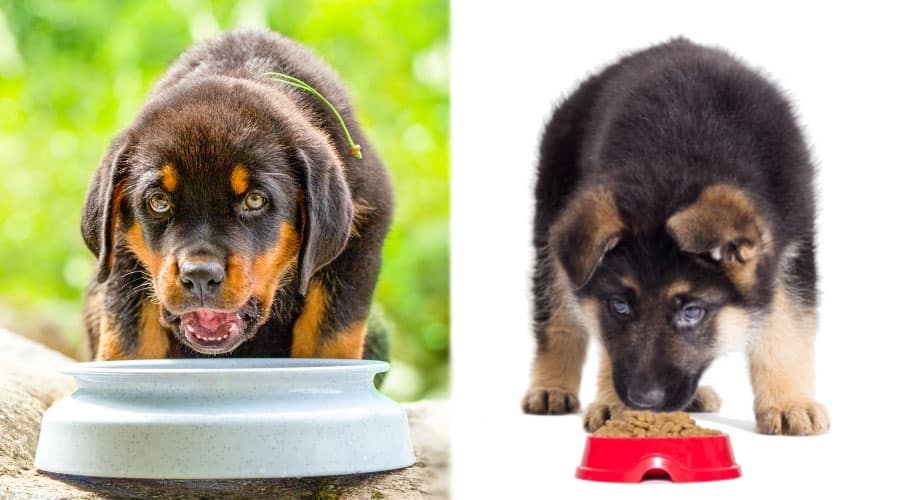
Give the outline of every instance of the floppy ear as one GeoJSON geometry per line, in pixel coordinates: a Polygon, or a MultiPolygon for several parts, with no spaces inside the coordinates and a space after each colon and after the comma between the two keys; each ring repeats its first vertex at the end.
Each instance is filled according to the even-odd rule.
{"type": "Polygon", "coordinates": [[[91,180],[82,213],[81,230],[84,241],[93,254],[99,259],[96,279],[99,284],[105,282],[111,271],[115,242],[115,231],[123,190],[125,154],[129,145],[126,141],[117,139],[110,146],[91,180]]]}
{"type": "Polygon", "coordinates": [[[667,231],[683,251],[695,254],[708,254],[712,260],[728,265],[742,265],[756,259],[767,245],[769,237],[766,223],[749,197],[740,189],[726,185],[714,185],[703,190],[695,202],[670,217],[666,225],[667,231]]]}
{"type": "Polygon", "coordinates": [[[305,296],[309,282],[314,274],[333,260],[340,254],[349,240],[353,215],[353,205],[350,191],[343,174],[342,168],[337,159],[331,155],[321,155],[314,157],[298,149],[298,160],[302,185],[298,197],[303,234],[297,271],[299,293],[305,296]]]}
{"type": "Polygon", "coordinates": [[[593,275],[607,252],[617,244],[624,231],[624,225],[618,212],[612,192],[604,187],[599,187],[579,194],[566,208],[560,217],[550,228],[550,246],[574,284],[579,288],[585,285],[593,275]]]}

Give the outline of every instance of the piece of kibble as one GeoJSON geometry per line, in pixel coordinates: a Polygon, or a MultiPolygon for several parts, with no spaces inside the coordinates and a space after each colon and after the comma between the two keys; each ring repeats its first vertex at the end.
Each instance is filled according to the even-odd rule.
{"type": "Polygon", "coordinates": [[[688,437],[721,435],[720,431],[699,427],[687,412],[679,412],[657,413],[646,411],[624,411],[617,414],[594,432],[594,436],[613,437],[688,437]]]}

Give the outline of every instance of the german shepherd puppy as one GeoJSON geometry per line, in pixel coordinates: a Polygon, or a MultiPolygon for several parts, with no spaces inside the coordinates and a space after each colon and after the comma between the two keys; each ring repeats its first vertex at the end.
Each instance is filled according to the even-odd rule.
{"type": "Polygon", "coordinates": [[[112,141],[90,184],[82,216],[82,234],[87,245],[98,258],[97,274],[86,290],[85,321],[95,360],[210,356],[214,355],[349,358],[369,357],[373,338],[367,334],[367,318],[381,263],[381,251],[391,218],[392,196],[386,169],[360,130],[347,95],[334,72],[303,47],[274,33],[240,30],[216,37],[182,54],[155,87],[134,121],[112,141]],[[337,109],[365,153],[350,147],[335,112],[313,94],[265,76],[273,71],[306,81],[337,109]]]}
{"type": "Polygon", "coordinates": [[[560,414],[579,410],[577,395],[589,333],[601,338],[601,365],[597,398],[584,413],[585,430],[593,431],[620,409],[717,411],[719,398],[709,387],[697,387],[702,374],[717,356],[730,347],[743,344],[748,354],[758,430],[768,434],[812,435],[825,432],[830,425],[826,409],[814,399],[813,343],[816,331],[815,203],[812,184],[814,171],[804,139],[787,100],[774,85],[726,53],[680,39],[631,55],[586,80],[554,113],[544,132],[539,159],[533,243],[537,252],[533,286],[537,354],[523,408],[529,414],[560,414]]]}

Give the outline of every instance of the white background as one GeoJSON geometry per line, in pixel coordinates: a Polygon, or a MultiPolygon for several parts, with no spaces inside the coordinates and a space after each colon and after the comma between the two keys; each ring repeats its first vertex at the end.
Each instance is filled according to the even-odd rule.
{"type": "MultiPolygon", "coordinates": [[[[457,2],[452,3],[452,393],[453,493],[455,498],[570,498],[630,495],[705,498],[767,494],[777,499],[797,494],[867,492],[875,497],[896,497],[900,421],[896,412],[900,335],[896,317],[900,268],[897,240],[900,94],[898,14],[860,1],[827,8],[818,3],[788,8],[777,2],[708,3],[574,2],[457,2]],[[530,228],[536,153],[540,131],[552,108],[582,78],[626,53],[678,35],[726,48],[776,80],[794,102],[819,166],[821,327],[817,344],[818,395],[832,415],[832,432],[821,438],[763,437],[752,432],[752,397],[742,355],[729,356],[714,365],[704,382],[714,384],[726,402],[720,416],[700,422],[728,432],[745,477],[732,481],[687,485],[660,483],[621,486],[574,480],[584,440],[579,417],[531,417],[520,414],[519,401],[526,388],[534,343],[530,327],[529,277],[531,265],[530,228]]],[[[589,360],[581,397],[583,406],[592,401],[595,355],[589,360]]]]}

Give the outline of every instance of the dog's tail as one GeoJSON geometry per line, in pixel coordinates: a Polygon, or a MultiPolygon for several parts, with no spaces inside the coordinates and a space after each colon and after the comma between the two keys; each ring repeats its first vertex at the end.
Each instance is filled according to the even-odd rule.
{"type": "MultiPolygon", "coordinates": [[[[377,307],[373,307],[367,322],[367,333],[364,346],[363,358],[373,360],[390,361],[390,343],[389,328],[387,322],[377,307]]],[[[387,373],[380,373],[375,376],[375,386],[380,388],[387,373]]]]}

